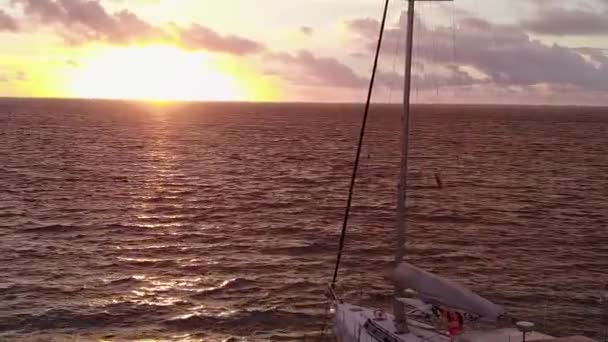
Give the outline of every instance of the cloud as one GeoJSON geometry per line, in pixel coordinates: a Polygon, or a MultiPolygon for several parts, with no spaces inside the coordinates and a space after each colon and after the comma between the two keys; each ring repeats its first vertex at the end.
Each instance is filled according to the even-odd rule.
{"type": "Polygon", "coordinates": [[[120,44],[129,43],[135,41],[158,39],[165,37],[163,30],[147,23],[128,10],[124,10],[114,13],[108,13],[98,0],[13,0],[13,3],[21,5],[25,14],[37,18],[41,23],[58,25],[61,29],[61,33],[66,40],[74,45],[94,40],[100,40],[120,44]]]}
{"type": "MultiPolygon", "coordinates": [[[[458,66],[454,65],[448,65],[442,68],[437,68],[427,72],[412,73],[412,82],[415,87],[420,90],[438,89],[444,87],[480,85],[489,83],[488,78],[475,78],[458,66]]],[[[386,87],[392,89],[401,87],[404,80],[403,73],[380,71],[378,75],[378,84],[386,87]]]]}
{"type": "Polygon", "coordinates": [[[350,88],[360,88],[366,85],[368,80],[358,75],[353,69],[334,58],[322,57],[318,57],[306,50],[302,50],[294,54],[286,53],[285,52],[268,54],[268,60],[279,63],[282,71],[274,71],[273,74],[278,74],[292,83],[300,85],[317,85],[350,88]]]}
{"type": "MultiPolygon", "coordinates": [[[[318,56],[307,50],[301,50],[295,53],[280,52],[267,54],[266,59],[271,66],[272,70],[267,71],[266,74],[280,77],[292,84],[301,86],[328,87],[356,90],[365,88],[369,82],[369,75],[360,75],[351,67],[335,58],[318,56]]],[[[461,68],[454,65],[447,65],[441,68],[425,73],[415,73],[412,78],[418,89],[434,89],[440,86],[449,86],[481,84],[488,83],[488,78],[475,78],[461,68]]],[[[376,20],[369,18],[352,19],[345,23],[348,30],[355,33],[362,44],[369,49],[364,53],[360,52],[350,53],[353,58],[367,58],[371,61],[376,44],[377,36],[379,32],[379,24],[376,20]]],[[[403,80],[403,75],[396,72],[391,72],[380,69],[377,79],[377,86],[390,88],[401,87],[403,80]]],[[[395,42],[403,38],[401,30],[397,28],[389,28],[385,33],[387,40],[395,42]]],[[[415,62],[417,68],[424,68],[421,63],[415,62]]]]}
{"type": "Polygon", "coordinates": [[[308,26],[303,26],[301,27],[300,28],[300,32],[304,34],[305,35],[309,36],[313,34],[314,34],[314,29],[312,27],[308,26]]]}
{"type": "MultiPolygon", "coordinates": [[[[458,33],[455,61],[457,63],[471,66],[489,76],[495,83],[517,85],[553,84],[560,85],[572,85],[592,89],[608,90],[608,64],[604,63],[596,65],[587,61],[574,49],[555,44],[549,45],[536,40],[532,40],[521,28],[503,25],[495,25],[476,19],[461,21],[462,33],[458,33]]],[[[451,34],[444,29],[441,34],[446,35],[451,34]]],[[[449,58],[444,58],[444,62],[449,62],[449,58]]]]}
{"type": "Polygon", "coordinates": [[[592,11],[592,9],[568,9],[561,7],[553,7],[549,5],[540,6],[535,18],[523,20],[521,22],[522,27],[529,31],[540,34],[560,36],[575,35],[579,36],[600,35],[608,35],[608,9],[603,11],[592,11]]]}
{"type": "Polygon", "coordinates": [[[244,55],[256,53],[265,50],[265,46],[258,42],[245,38],[233,35],[223,36],[209,28],[198,24],[194,24],[187,28],[178,28],[181,44],[189,49],[203,49],[212,51],[228,53],[238,55],[244,55]]]}
{"type": "Polygon", "coordinates": [[[0,10],[0,31],[17,31],[18,29],[17,23],[15,19],[6,13],[1,9],[0,10]]]}
{"type": "MultiPolygon", "coordinates": [[[[419,37],[425,37],[416,41],[416,58],[427,65],[438,65],[443,66],[456,65],[460,66],[458,70],[467,73],[469,78],[461,74],[456,79],[465,83],[460,85],[477,84],[483,79],[502,86],[527,86],[545,84],[580,87],[584,89],[608,91],[608,65],[604,51],[592,50],[593,61],[586,59],[579,50],[555,44],[549,45],[531,38],[524,30],[516,26],[494,24],[475,17],[468,17],[460,20],[456,34],[452,28],[439,26],[431,29],[418,19],[416,29],[419,37]]],[[[350,21],[356,25],[347,25],[356,39],[362,40],[367,51],[372,51],[378,34],[372,32],[380,26],[377,21],[367,19],[363,21],[350,21]]],[[[404,35],[403,30],[398,27],[390,27],[385,33],[386,38],[385,46],[394,46],[398,39],[403,39],[404,35]]],[[[450,83],[454,78],[455,68],[452,73],[445,74],[446,80],[435,80],[441,85],[443,81],[450,83]]]]}
{"type": "Polygon", "coordinates": [[[608,49],[592,48],[586,47],[588,48],[577,48],[576,51],[577,51],[582,55],[587,57],[590,61],[595,63],[598,65],[605,64],[603,65],[608,65],[608,49]]]}
{"type": "Polygon", "coordinates": [[[39,19],[45,23],[49,23],[57,21],[61,21],[65,16],[65,14],[61,7],[56,3],[50,0],[12,0],[12,4],[19,4],[23,6],[24,12],[25,14],[39,17],[39,19]]]}
{"type": "MultiPolygon", "coordinates": [[[[53,25],[67,42],[74,45],[82,44],[93,41],[104,41],[116,44],[126,44],[137,42],[175,40],[184,47],[191,49],[202,49],[215,52],[228,53],[238,55],[246,55],[266,50],[265,46],[260,42],[234,35],[222,35],[210,28],[197,24],[184,27],[173,24],[162,27],[151,24],[145,21],[132,12],[126,10],[110,13],[105,9],[99,0],[12,0],[12,3],[21,6],[25,15],[33,17],[42,24],[53,25]]],[[[2,17],[0,11],[0,22],[2,17]]]]}
{"type": "Polygon", "coordinates": [[[379,32],[380,24],[376,19],[368,18],[355,18],[357,19],[347,20],[345,23],[346,28],[351,31],[365,38],[369,38],[374,36],[378,36],[379,32]]]}
{"type": "MultiPolygon", "coordinates": [[[[364,45],[367,49],[367,53],[375,51],[377,46],[380,28],[380,23],[378,20],[371,18],[359,18],[345,21],[346,30],[351,33],[357,42],[364,45]]],[[[405,17],[401,17],[398,22],[392,25],[387,23],[383,35],[383,42],[382,44],[383,50],[382,54],[390,53],[395,54],[394,47],[404,45],[405,33],[403,29],[405,17]],[[388,50],[393,49],[393,51],[388,50]]],[[[420,27],[427,28],[420,21],[418,17],[415,17],[415,23],[418,37],[421,32],[418,28],[420,27]]]]}

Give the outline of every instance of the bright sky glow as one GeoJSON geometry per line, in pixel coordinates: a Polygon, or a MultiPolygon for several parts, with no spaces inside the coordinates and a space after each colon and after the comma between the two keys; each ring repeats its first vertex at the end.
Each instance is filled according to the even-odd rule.
{"type": "MultiPolygon", "coordinates": [[[[202,2],[195,0],[0,0],[0,43],[4,50],[0,58],[0,97],[72,97],[168,100],[275,101],[363,101],[371,64],[373,44],[382,4],[375,0],[278,0],[202,2]]],[[[608,2],[601,0],[508,1],[498,0],[457,0],[453,3],[420,2],[418,27],[416,100],[434,102],[608,104],[608,2]]],[[[385,78],[380,80],[379,98],[391,79],[401,75],[392,53],[402,37],[395,29],[405,1],[394,0],[390,12],[390,28],[396,33],[387,38],[381,67],[385,78]]]]}

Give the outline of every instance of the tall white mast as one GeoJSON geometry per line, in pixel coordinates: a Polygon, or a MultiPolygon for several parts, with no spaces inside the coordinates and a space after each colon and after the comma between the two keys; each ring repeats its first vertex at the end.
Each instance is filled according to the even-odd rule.
{"type": "MultiPolygon", "coordinates": [[[[407,208],[406,204],[407,196],[407,182],[410,128],[411,106],[411,78],[414,28],[415,6],[415,1],[453,1],[451,0],[408,0],[406,43],[406,52],[404,86],[403,108],[401,138],[401,157],[399,179],[397,189],[397,230],[396,249],[394,263],[396,268],[403,260],[406,252],[405,248],[407,223],[407,208]]],[[[407,332],[406,319],[403,304],[396,299],[402,294],[399,285],[395,284],[394,291],[393,306],[396,328],[399,333],[407,332]]]]}

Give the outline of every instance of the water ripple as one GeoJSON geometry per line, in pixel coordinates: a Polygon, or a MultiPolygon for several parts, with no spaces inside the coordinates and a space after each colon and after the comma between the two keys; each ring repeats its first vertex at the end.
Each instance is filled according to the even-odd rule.
{"type": "MultiPolygon", "coordinates": [[[[0,340],[49,339],[59,336],[81,336],[89,340],[112,339],[206,340],[214,341],[319,339],[325,319],[324,289],[333,269],[361,110],[360,105],[188,104],[161,107],[121,101],[0,100],[0,112],[0,296],[0,340]]],[[[416,107],[413,130],[409,198],[408,258],[420,266],[456,278],[525,319],[544,322],[549,332],[594,335],[598,329],[597,295],[608,279],[608,158],[608,113],[606,109],[519,107],[416,107]],[[435,174],[440,174],[444,187],[437,188],[435,174]]],[[[347,299],[373,306],[388,306],[391,289],[381,276],[390,265],[394,239],[394,189],[398,171],[399,108],[377,106],[370,116],[338,288],[347,299]]]]}

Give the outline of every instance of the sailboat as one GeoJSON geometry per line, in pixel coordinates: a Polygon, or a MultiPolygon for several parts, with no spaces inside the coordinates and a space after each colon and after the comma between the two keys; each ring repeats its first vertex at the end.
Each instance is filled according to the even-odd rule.
{"type": "Polygon", "coordinates": [[[334,324],[334,334],[339,342],[364,342],[368,341],[395,342],[446,342],[450,341],[473,342],[498,342],[535,341],[588,342],[593,340],[578,336],[559,339],[534,331],[534,323],[520,321],[515,323],[515,327],[496,329],[467,331],[464,327],[465,321],[475,321],[479,320],[495,322],[508,317],[504,309],[454,281],[426,271],[404,261],[405,251],[407,207],[406,196],[408,169],[408,155],[410,130],[412,57],[414,31],[415,4],[419,1],[453,1],[451,0],[408,0],[406,39],[405,74],[401,136],[401,154],[399,180],[397,187],[396,234],[396,249],[394,261],[394,268],[387,278],[394,283],[394,291],[392,300],[393,312],[389,313],[379,309],[362,307],[342,301],[336,293],[335,287],[346,235],[349,213],[370,104],[387,15],[390,0],[385,0],[383,14],[373,68],[353,170],[345,213],[337,258],[332,281],[328,289],[334,324]]]}

